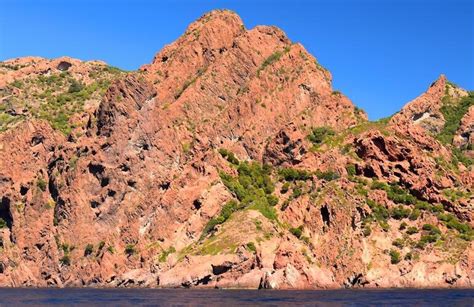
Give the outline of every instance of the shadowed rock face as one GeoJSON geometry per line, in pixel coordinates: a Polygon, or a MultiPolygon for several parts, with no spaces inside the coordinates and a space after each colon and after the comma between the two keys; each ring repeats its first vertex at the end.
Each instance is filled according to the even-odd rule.
{"type": "MultiPolygon", "coordinates": [[[[138,72],[120,72],[100,62],[86,62],[65,58],[51,61],[37,58],[19,59],[2,62],[0,80],[3,111],[23,109],[21,116],[9,114],[0,134],[0,249],[0,286],[120,286],[290,288],[472,286],[474,253],[472,246],[473,203],[472,194],[474,174],[471,168],[453,160],[450,148],[429,135],[445,130],[440,101],[447,95],[456,101],[468,93],[455,87],[448,87],[444,76],[387,123],[370,123],[345,95],[331,89],[331,75],[301,45],[292,43],[279,28],[262,26],[247,30],[235,12],[212,11],[191,24],[182,36],[156,54],[151,64],[142,66],[138,72]],[[33,106],[25,105],[35,92],[41,93],[33,106]]],[[[471,111],[463,116],[453,142],[458,148],[471,141],[471,111]]]]}

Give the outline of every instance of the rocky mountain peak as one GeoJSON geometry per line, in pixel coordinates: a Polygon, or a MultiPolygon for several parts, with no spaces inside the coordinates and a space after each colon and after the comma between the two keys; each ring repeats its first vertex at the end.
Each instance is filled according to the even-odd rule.
{"type": "Polygon", "coordinates": [[[134,72],[125,72],[98,62],[79,62],[66,58],[51,60],[32,58],[0,62],[0,77],[5,81],[0,92],[0,286],[96,286],[302,288],[379,287],[473,287],[474,229],[473,162],[463,155],[472,149],[474,115],[471,97],[441,76],[426,92],[408,104],[389,121],[371,122],[344,94],[332,88],[331,75],[301,44],[292,43],[280,28],[262,25],[246,31],[239,17],[228,10],[212,11],[191,24],[183,35],[157,53],[151,63],[134,72]]]}

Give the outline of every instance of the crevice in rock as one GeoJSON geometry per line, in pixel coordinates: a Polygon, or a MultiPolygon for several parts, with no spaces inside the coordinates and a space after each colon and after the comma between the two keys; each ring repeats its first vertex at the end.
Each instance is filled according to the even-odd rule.
{"type": "Polygon", "coordinates": [[[100,179],[100,183],[101,187],[105,187],[106,186],[110,183],[110,179],[107,177],[102,178],[100,179]]]}
{"type": "Polygon", "coordinates": [[[330,223],[330,213],[328,208],[325,204],[324,206],[322,206],[320,210],[322,219],[324,224],[328,227],[329,227],[330,223]]]}
{"type": "Polygon", "coordinates": [[[223,264],[219,265],[210,265],[212,266],[212,270],[214,275],[220,275],[228,271],[232,268],[232,265],[230,264],[223,264]]]}
{"type": "Polygon", "coordinates": [[[20,188],[20,194],[23,196],[25,196],[27,193],[29,189],[27,186],[23,186],[23,184],[20,188]]]}
{"type": "Polygon", "coordinates": [[[44,136],[42,135],[36,135],[32,137],[31,142],[31,146],[35,146],[39,144],[43,143],[44,139],[44,136]]]}
{"type": "Polygon", "coordinates": [[[0,205],[0,219],[2,219],[5,223],[6,225],[9,229],[11,231],[13,223],[13,218],[10,211],[10,204],[11,202],[9,198],[5,196],[3,196],[0,205]]]}
{"type": "Polygon", "coordinates": [[[376,177],[376,175],[372,167],[368,166],[367,166],[363,169],[363,173],[365,177],[371,178],[376,177]]]}
{"type": "Polygon", "coordinates": [[[134,180],[131,180],[131,179],[127,181],[127,184],[129,187],[136,188],[136,183],[138,183],[134,180]]]}
{"type": "Polygon", "coordinates": [[[171,187],[170,186],[171,183],[167,181],[162,183],[158,186],[163,190],[167,190],[171,187]]]}
{"type": "Polygon", "coordinates": [[[93,175],[97,177],[105,171],[105,167],[100,164],[96,164],[90,163],[88,166],[89,172],[93,174],[93,175]]]}
{"type": "Polygon", "coordinates": [[[198,285],[206,285],[212,280],[212,276],[211,275],[207,275],[202,278],[196,281],[198,282],[195,283],[196,287],[198,285]]]}
{"type": "Polygon", "coordinates": [[[66,71],[73,65],[70,63],[65,61],[62,61],[58,64],[57,68],[58,70],[62,71],[66,71]]]}
{"type": "Polygon", "coordinates": [[[99,207],[100,203],[99,205],[99,202],[93,200],[89,202],[91,203],[90,204],[91,208],[95,208],[94,209],[99,207]]]}
{"type": "Polygon", "coordinates": [[[389,158],[390,161],[391,156],[388,151],[386,147],[385,140],[381,137],[377,137],[372,139],[373,144],[385,155],[389,158]]]}
{"type": "Polygon", "coordinates": [[[120,164],[120,170],[124,172],[128,172],[130,171],[130,167],[126,164],[122,164],[121,166],[120,164]]]}
{"type": "Polygon", "coordinates": [[[55,202],[57,201],[59,196],[59,192],[57,187],[55,183],[55,181],[53,177],[50,177],[49,181],[48,182],[48,189],[50,194],[52,198],[55,202]]]}
{"type": "Polygon", "coordinates": [[[199,210],[200,209],[202,205],[202,201],[199,199],[197,199],[193,201],[193,205],[196,210],[199,210]]]}
{"type": "Polygon", "coordinates": [[[359,274],[355,274],[347,278],[348,279],[344,282],[344,286],[347,288],[358,287],[363,286],[368,283],[364,277],[362,273],[357,273],[359,274]]]}

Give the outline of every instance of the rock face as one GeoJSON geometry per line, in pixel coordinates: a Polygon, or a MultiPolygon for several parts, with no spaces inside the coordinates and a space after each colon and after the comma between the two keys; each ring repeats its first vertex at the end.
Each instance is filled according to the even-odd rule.
{"type": "Polygon", "coordinates": [[[0,153],[0,286],[209,287],[276,288],[396,287],[468,287],[473,285],[473,172],[467,144],[472,144],[472,108],[469,94],[440,78],[427,92],[409,104],[388,123],[371,121],[342,94],[332,89],[331,76],[301,45],[292,43],[279,28],[262,26],[247,30],[236,14],[227,10],[208,13],[190,25],[182,37],[156,54],[151,64],[142,66],[138,72],[125,73],[100,62],[83,62],[67,58],[52,60],[25,58],[2,62],[0,72],[1,116],[0,153]],[[462,113],[453,132],[448,132],[442,101],[451,98],[449,106],[462,113]],[[451,136],[452,145],[438,139],[437,134],[451,136]]]}

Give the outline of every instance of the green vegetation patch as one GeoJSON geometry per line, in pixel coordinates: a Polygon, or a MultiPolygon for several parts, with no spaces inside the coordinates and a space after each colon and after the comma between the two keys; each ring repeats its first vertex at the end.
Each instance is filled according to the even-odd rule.
{"type": "MultiPolygon", "coordinates": [[[[462,98],[458,101],[452,101],[448,95],[443,98],[443,104],[440,110],[445,120],[445,124],[440,132],[436,136],[439,141],[445,145],[452,144],[454,136],[459,128],[462,118],[468,111],[470,107],[474,105],[474,93],[470,91],[468,96],[462,98]]],[[[453,153],[454,162],[460,162],[466,166],[474,165],[474,159],[467,157],[463,152],[464,149],[471,149],[467,147],[461,150],[454,148],[452,149],[453,153]]]]}
{"type": "Polygon", "coordinates": [[[278,199],[274,194],[275,186],[271,178],[272,168],[268,165],[264,165],[254,162],[243,162],[235,161],[238,165],[237,171],[238,175],[234,177],[224,172],[220,172],[220,176],[223,183],[236,198],[238,200],[231,200],[224,205],[219,215],[210,220],[204,229],[201,240],[214,230],[216,226],[223,223],[230,218],[233,213],[239,210],[250,209],[254,209],[261,212],[267,218],[271,220],[277,220],[277,215],[274,206],[278,203],[278,199]]]}
{"type": "Polygon", "coordinates": [[[310,133],[307,137],[309,141],[313,143],[316,146],[320,146],[324,141],[330,137],[335,135],[335,133],[333,129],[329,127],[324,126],[322,127],[318,127],[312,128],[310,133]]]}
{"type": "Polygon", "coordinates": [[[466,114],[469,108],[474,105],[474,95],[471,91],[468,96],[462,98],[457,102],[453,102],[447,95],[443,99],[443,104],[440,110],[445,120],[445,124],[442,130],[437,136],[438,140],[445,144],[452,144],[454,135],[459,128],[462,117],[466,114]]]}
{"type": "Polygon", "coordinates": [[[257,75],[259,75],[261,71],[262,71],[267,67],[273,64],[279,60],[282,56],[290,51],[290,46],[286,46],[283,51],[276,51],[269,56],[269,57],[265,59],[257,71],[257,75]]]}

